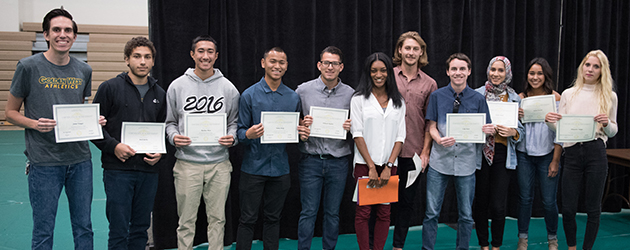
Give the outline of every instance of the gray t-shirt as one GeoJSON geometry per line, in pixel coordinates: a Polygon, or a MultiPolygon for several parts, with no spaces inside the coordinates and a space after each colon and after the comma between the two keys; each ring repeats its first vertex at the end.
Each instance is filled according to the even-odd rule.
{"type": "Polygon", "coordinates": [[[141,97],[141,102],[148,91],[149,90],[149,86],[146,82],[145,84],[139,85],[134,85],[137,89],[138,90],[141,97]]]}
{"type": "MultiPolygon", "coordinates": [[[[85,97],[91,96],[91,78],[92,70],[89,65],[72,57],[67,65],[59,66],[52,63],[46,59],[43,52],[23,59],[18,62],[9,92],[14,96],[23,99],[25,116],[32,119],[46,118],[53,119],[53,112],[52,105],[57,104],[82,104],[85,97]]],[[[25,154],[31,163],[44,166],[69,165],[91,159],[88,141],[63,143],[56,143],[54,131],[43,133],[33,129],[25,129],[25,137],[26,147],[25,154]]]]}

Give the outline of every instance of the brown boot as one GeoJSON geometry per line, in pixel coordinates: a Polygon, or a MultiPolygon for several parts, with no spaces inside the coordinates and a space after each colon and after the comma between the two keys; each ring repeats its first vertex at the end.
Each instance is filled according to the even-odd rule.
{"type": "MultiPolygon", "coordinates": [[[[527,250],[528,244],[528,239],[526,238],[519,238],[518,244],[517,246],[517,250],[527,250]]],[[[556,245],[557,247],[557,244],[556,245]]]]}

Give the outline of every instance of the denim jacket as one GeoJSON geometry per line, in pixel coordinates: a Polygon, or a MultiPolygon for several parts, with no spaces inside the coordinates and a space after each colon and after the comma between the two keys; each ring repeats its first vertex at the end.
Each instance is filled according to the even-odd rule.
{"type": "MultiPolygon", "coordinates": [[[[521,141],[524,135],[524,127],[519,119],[518,126],[516,129],[519,135],[518,140],[515,140],[512,136],[507,138],[508,143],[507,148],[508,148],[506,162],[506,168],[512,170],[516,169],[517,163],[517,159],[515,147],[517,143],[521,141]]],[[[517,102],[520,104],[521,97],[517,94],[508,92],[508,102],[517,102]]],[[[485,96],[485,86],[482,86],[474,90],[485,96]]]]}

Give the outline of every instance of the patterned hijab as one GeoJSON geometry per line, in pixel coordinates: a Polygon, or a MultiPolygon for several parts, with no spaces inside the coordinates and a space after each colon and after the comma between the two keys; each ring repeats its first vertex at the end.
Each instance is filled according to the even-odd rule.
{"type": "Polygon", "coordinates": [[[516,93],[512,88],[508,86],[511,82],[512,78],[511,64],[507,57],[501,56],[496,56],[489,62],[486,73],[487,73],[488,80],[485,83],[486,92],[485,97],[486,95],[486,100],[491,101],[500,101],[500,94],[506,91],[510,93],[516,93]],[[490,76],[490,72],[493,62],[500,61],[504,63],[506,76],[504,81],[498,85],[491,84],[490,76]]]}

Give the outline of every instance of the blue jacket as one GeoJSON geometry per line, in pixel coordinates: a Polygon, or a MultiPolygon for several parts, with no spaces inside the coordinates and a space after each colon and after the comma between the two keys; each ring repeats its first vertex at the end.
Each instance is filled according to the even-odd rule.
{"type": "MultiPolygon", "coordinates": [[[[518,126],[516,129],[519,135],[518,140],[516,140],[512,137],[507,138],[508,145],[507,146],[508,149],[506,161],[506,168],[512,170],[516,169],[517,163],[517,159],[515,147],[516,144],[521,141],[524,135],[524,127],[519,119],[518,126]]],[[[518,102],[520,106],[521,99],[519,95],[514,92],[508,92],[508,102],[518,102]]],[[[485,86],[482,86],[474,90],[477,92],[485,96],[485,86]]]]}

